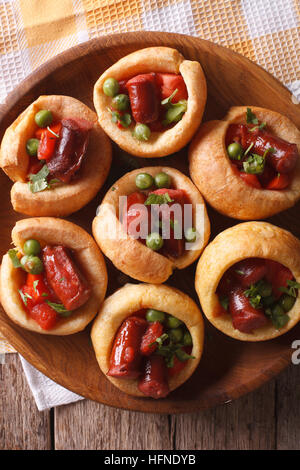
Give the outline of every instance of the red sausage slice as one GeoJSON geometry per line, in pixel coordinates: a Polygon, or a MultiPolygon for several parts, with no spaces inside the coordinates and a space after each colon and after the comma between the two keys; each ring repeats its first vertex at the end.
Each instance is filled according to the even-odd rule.
{"type": "Polygon", "coordinates": [[[67,310],[75,310],[84,304],[88,299],[91,293],[91,289],[87,282],[71,258],[67,249],[62,246],[46,246],[43,250],[43,260],[46,277],[46,279],[55,294],[67,310]]]}
{"type": "Polygon", "coordinates": [[[251,151],[263,156],[267,149],[271,149],[275,150],[267,153],[267,160],[278,173],[289,173],[294,169],[299,155],[297,145],[286,141],[263,130],[256,129],[252,132],[247,125],[241,124],[231,124],[228,129],[226,139],[226,143],[239,142],[245,151],[252,144],[251,151]]]}
{"type": "Polygon", "coordinates": [[[242,288],[237,288],[231,292],[229,298],[229,310],[232,317],[232,321],[234,328],[244,333],[252,333],[256,329],[260,328],[268,324],[268,319],[265,315],[262,310],[253,308],[248,298],[246,297],[242,288]]]}
{"type": "Polygon", "coordinates": [[[157,343],[155,344],[156,339],[160,337],[163,333],[163,325],[159,322],[157,321],[149,324],[145,333],[142,339],[140,350],[142,355],[148,356],[154,352],[157,348],[157,343]]]}
{"type": "Polygon", "coordinates": [[[53,328],[57,322],[58,316],[58,314],[46,303],[41,303],[36,305],[31,308],[29,313],[31,318],[32,318],[39,324],[41,328],[45,330],[49,330],[53,328]]]}
{"type": "Polygon", "coordinates": [[[143,336],[148,324],[144,318],[133,316],[126,319],[122,324],[115,338],[110,360],[110,367],[107,375],[118,378],[135,379],[141,374],[141,367],[142,357],[140,353],[140,347],[143,336]]]}
{"type": "Polygon", "coordinates": [[[153,354],[147,360],[144,374],[138,385],[139,390],[145,395],[157,399],[166,397],[170,392],[168,383],[167,378],[167,368],[163,357],[158,355],[153,354]]]}
{"type": "Polygon", "coordinates": [[[66,183],[70,181],[72,177],[79,169],[87,149],[89,133],[94,124],[84,119],[74,118],[71,119],[64,119],[61,121],[62,129],[61,127],[60,137],[54,153],[47,163],[47,164],[51,177],[57,178],[66,183]]]}
{"type": "Polygon", "coordinates": [[[266,264],[267,268],[266,278],[272,285],[273,290],[273,294],[276,299],[280,297],[283,293],[278,289],[281,287],[287,287],[287,281],[295,279],[292,273],[288,268],[277,262],[272,260],[266,260],[266,264]]]}
{"type": "Polygon", "coordinates": [[[258,258],[249,258],[237,263],[234,267],[234,273],[237,280],[240,285],[244,287],[248,287],[262,279],[266,275],[267,271],[267,267],[264,259],[258,258]]]}
{"type": "Polygon", "coordinates": [[[155,121],[159,118],[160,106],[159,91],[157,85],[155,74],[148,73],[150,74],[141,74],[136,76],[129,80],[126,84],[130,100],[132,114],[135,122],[147,124],[155,121]]]}

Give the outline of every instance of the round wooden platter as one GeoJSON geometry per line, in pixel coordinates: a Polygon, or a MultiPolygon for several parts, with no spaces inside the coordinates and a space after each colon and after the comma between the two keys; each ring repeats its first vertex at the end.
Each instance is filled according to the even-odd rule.
{"type": "MultiPolygon", "coordinates": [[[[225,336],[206,322],[204,354],[197,370],[189,381],[165,399],[157,400],[130,397],[116,389],[100,371],[94,355],[89,335],[90,327],[81,333],[69,336],[57,337],[36,334],[25,330],[12,323],[3,310],[0,310],[0,330],[21,355],[47,376],[72,391],[90,399],[112,406],[146,412],[165,413],[190,412],[214,406],[234,399],[256,388],[274,376],[290,363],[293,340],[298,339],[300,334],[300,324],[287,334],[275,340],[256,344],[237,341],[225,336]]],[[[177,34],[145,32],[106,36],[70,49],[48,62],[32,74],[11,93],[0,109],[0,137],[20,112],[41,94],[60,94],[74,96],[93,108],[92,96],[93,86],[100,74],[118,59],[135,50],[151,46],[168,46],[178,49],[187,59],[198,60],[204,69],[208,87],[208,98],[203,121],[222,118],[231,105],[256,105],[275,110],[289,117],[300,128],[300,107],[292,103],[289,91],[265,71],[240,55],[212,43],[192,37],[177,34]]],[[[121,175],[135,168],[151,165],[167,165],[176,167],[188,174],[187,149],[167,158],[146,160],[130,156],[114,145],[114,158],[110,174],[104,187],[95,199],[69,219],[91,232],[91,224],[97,207],[106,191],[121,175]]],[[[17,219],[24,218],[13,211],[10,201],[10,181],[2,171],[0,175],[2,201],[0,209],[1,231],[1,256],[10,248],[12,227],[17,219]]],[[[198,301],[194,288],[194,275],[196,263],[184,271],[175,271],[167,283],[179,288],[198,301]]],[[[300,238],[299,205],[269,220],[273,223],[287,229],[300,238]]],[[[127,282],[136,282],[120,272],[106,259],[109,273],[108,295],[127,282]]],[[[239,222],[222,216],[209,208],[212,231],[211,240],[221,231],[239,222]]]]}

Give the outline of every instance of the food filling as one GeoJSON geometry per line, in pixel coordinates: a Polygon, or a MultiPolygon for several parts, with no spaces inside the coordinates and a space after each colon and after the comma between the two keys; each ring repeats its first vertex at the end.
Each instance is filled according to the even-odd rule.
{"type": "Polygon", "coordinates": [[[228,155],[231,161],[233,170],[249,185],[258,189],[281,190],[287,188],[290,184],[292,180],[295,167],[299,158],[299,153],[296,144],[288,142],[274,135],[268,131],[266,122],[259,122],[255,114],[247,107],[245,124],[230,124],[226,136],[226,146],[228,155]]]}
{"type": "Polygon", "coordinates": [[[38,127],[33,138],[29,139],[26,144],[26,151],[30,158],[29,166],[27,175],[31,192],[35,193],[51,188],[58,183],[69,183],[79,171],[88,146],[89,134],[93,126],[92,122],[79,118],[66,118],[59,121],[53,121],[53,116],[51,111],[47,110],[41,110],[35,114],[35,122],[38,127]]]}
{"type": "Polygon", "coordinates": [[[33,239],[25,241],[23,248],[23,253],[19,253],[16,249],[11,249],[8,253],[15,268],[24,270],[26,274],[25,282],[20,288],[19,293],[26,311],[30,318],[36,321],[43,330],[50,330],[55,327],[60,319],[71,316],[73,311],[84,305],[89,298],[91,293],[91,289],[87,281],[81,272],[73,259],[71,251],[65,247],[60,245],[51,246],[47,245],[42,249],[39,242],[33,239]]]}
{"type": "Polygon", "coordinates": [[[227,270],[221,279],[217,289],[217,293],[220,303],[220,310],[217,315],[229,313],[231,316],[234,328],[244,333],[253,333],[253,331],[268,325],[273,324],[276,329],[280,329],[286,325],[290,319],[288,313],[294,305],[297,297],[300,284],[296,282],[292,273],[288,268],[277,262],[272,260],[259,258],[248,258],[237,263],[227,270]]]}
{"type": "Polygon", "coordinates": [[[184,190],[172,188],[172,181],[169,175],[164,172],[160,172],[153,177],[147,173],[139,173],[136,177],[136,191],[127,196],[127,202],[122,219],[122,223],[128,234],[146,244],[147,247],[161,254],[170,258],[177,258],[183,255],[185,248],[185,242],[194,243],[197,238],[197,232],[195,228],[191,226],[187,228],[184,221],[185,211],[188,204],[191,207],[190,199],[184,190]]]}
{"type": "Polygon", "coordinates": [[[180,121],[187,110],[187,103],[188,95],[186,86],[181,74],[163,73],[148,73],[146,74],[140,74],[127,80],[118,81],[113,78],[106,79],[103,85],[103,93],[112,98],[111,105],[108,109],[111,114],[112,121],[121,129],[128,128],[132,128],[132,134],[137,140],[144,141],[150,140],[151,132],[161,132],[171,127],[179,121],[180,121]]]}
{"type": "Polygon", "coordinates": [[[194,358],[191,354],[193,343],[191,335],[182,321],[177,318],[160,311],[149,308],[138,311],[123,321],[115,337],[110,358],[110,368],[106,375],[120,379],[138,379],[138,388],[145,395],[156,399],[165,397],[170,393],[168,379],[177,374],[184,368],[188,360],[194,358]]]}

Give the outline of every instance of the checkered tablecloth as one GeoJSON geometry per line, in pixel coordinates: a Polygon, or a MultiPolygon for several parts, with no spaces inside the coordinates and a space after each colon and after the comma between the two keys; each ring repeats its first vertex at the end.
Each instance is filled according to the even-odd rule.
{"type": "MultiPolygon", "coordinates": [[[[0,101],[4,101],[7,94],[23,79],[41,64],[66,49],[93,38],[106,34],[141,30],[164,31],[188,34],[216,42],[246,56],[263,67],[290,88],[296,98],[300,101],[300,64],[299,60],[300,42],[299,26],[300,20],[299,0],[0,0],[0,101]]],[[[0,353],[10,351],[9,345],[0,339],[0,353]]]]}

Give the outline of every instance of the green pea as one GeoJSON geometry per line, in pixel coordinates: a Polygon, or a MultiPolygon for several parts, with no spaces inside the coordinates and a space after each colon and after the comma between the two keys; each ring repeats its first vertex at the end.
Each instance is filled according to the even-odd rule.
{"type": "Polygon", "coordinates": [[[137,188],[142,189],[140,190],[148,189],[153,186],[154,182],[154,181],[153,177],[150,174],[146,173],[139,173],[136,177],[135,181],[137,188]]]}
{"type": "Polygon", "coordinates": [[[183,323],[182,321],[177,318],[172,316],[168,316],[166,321],[167,327],[171,329],[175,329],[182,325],[183,323]]]}
{"type": "Polygon", "coordinates": [[[159,188],[169,188],[171,184],[171,178],[168,174],[164,172],[160,172],[154,177],[155,185],[159,188]]]}
{"type": "Polygon", "coordinates": [[[112,100],[112,107],[120,111],[124,111],[128,109],[130,104],[129,97],[125,94],[119,94],[115,96],[114,97],[112,100]]]}
{"type": "Polygon", "coordinates": [[[179,327],[180,328],[171,329],[167,331],[167,335],[168,334],[171,341],[175,343],[177,343],[181,341],[183,337],[183,332],[181,328],[179,327]]]}
{"type": "Polygon", "coordinates": [[[37,240],[33,239],[28,239],[30,240],[26,240],[23,246],[23,250],[26,256],[27,255],[37,255],[40,253],[41,249],[40,243],[37,240]]]}
{"type": "Polygon", "coordinates": [[[227,147],[227,151],[230,158],[236,160],[240,160],[243,154],[243,149],[241,145],[239,143],[235,142],[233,143],[232,143],[227,147]]]}
{"type": "Polygon", "coordinates": [[[291,310],[295,303],[296,299],[295,297],[290,296],[287,294],[283,294],[280,299],[279,301],[279,305],[281,306],[284,311],[285,312],[289,312],[287,311],[291,310]]]}
{"type": "Polygon", "coordinates": [[[149,322],[154,322],[159,321],[157,322],[163,323],[165,320],[165,314],[164,312],[153,309],[148,309],[146,313],[146,320],[149,322]]]}
{"type": "Polygon", "coordinates": [[[272,293],[272,285],[269,283],[265,281],[261,281],[258,285],[258,292],[261,297],[266,298],[270,297],[272,293]]]}
{"type": "Polygon", "coordinates": [[[37,139],[33,138],[31,139],[29,139],[26,143],[26,150],[28,154],[28,155],[33,156],[37,156],[39,144],[41,142],[37,139]]]}
{"type": "Polygon", "coordinates": [[[145,141],[149,140],[151,134],[151,130],[150,129],[146,124],[136,124],[135,128],[133,132],[133,136],[137,139],[141,141],[145,141]]]}
{"type": "Polygon", "coordinates": [[[53,116],[51,111],[47,110],[41,110],[35,114],[35,121],[37,125],[41,128],[46,128],[44,127],[50,126],[53,120],[53,116]]]}
{"type": "Polygon", "coordinates": [[[197,237],[197,232],[196,228],[192,227],[189,227],[185,232],[185,237],[186,241],[190,243],[194,243],[196,241],[197,237]]]}
{"type": "Polygon", "coordinates": [[[147,247],[155,251],[157,251],[161,249],[163,245],[163,240],[159,233],[155,232],[153,232],[148,235],[146,239],[146,243],[147,247]]]}
{"type": "Polygon", "coordinates": [[[41,260],[38,256],[26,255],[21,258],[20,262],[22,266],[23,269],[27,272],[35,275],[40,274],[43,270],[43,264],[41,260]]]}
{"type": "Polygon", "coordinates": [[[119,84],[117,80],[113,78],[109,78],[105,80],[103,86],[103,90],[104,94],[108,96],[113,97],[118,94],[119,90],[119,84]]]}
{"type": "Polygon", "coordinates": [[[188,331],[185,331],[184,335],[183,336],[183,342],[184,346],[192,346],[193,343],[191,335],[188,331]]]}

